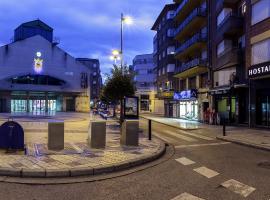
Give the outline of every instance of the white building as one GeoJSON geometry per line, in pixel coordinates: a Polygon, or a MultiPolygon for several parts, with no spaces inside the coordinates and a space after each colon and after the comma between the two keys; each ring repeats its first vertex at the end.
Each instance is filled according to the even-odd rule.
{"type": "Polygon", "coordinates": [[[134,80],[136,84],[136,94],[139,98],[139,102],[140,111],[153,112],[155,112],[156,108],[155,107],[156,101],[155,103],[156,90],[155,83],[156,75],[154,70],[153,55],[154,54],[144,54],[142,55],[137,55],[133,60],[133,69],[135,73],[134,80]]]}
{"type": "Polygon", "coordinates": [[[0,112],[35,112],[39,113],[46,112],[69,111],[89,112],[90,108],[89,89],[89,69],[66,52],[60,48],[52,40],[53,29],[39,20],[25,23],[19,26],[15,31],[14,42],[0,47],[0,112]]]}

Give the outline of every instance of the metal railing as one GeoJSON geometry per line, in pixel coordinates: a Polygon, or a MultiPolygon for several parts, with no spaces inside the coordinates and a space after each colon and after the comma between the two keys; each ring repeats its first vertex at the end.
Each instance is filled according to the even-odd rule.
{"type": "Polygon", "coordinates": [[[206,41],[207,37],[207,33],[198,33],[194,35],[191,38],[186,41],[176,49],[176,54],[178,54],[182,52],[194,44],[198,42],[205,41],[206,41]]]}
{"type": "Polygon", "coordinates": [[[184,63],[182,63],[182,65],[178,67],[177,68],[176,73],[180,73],[187,70],[200,65],[206,65],[207,61],[207,59],[197,58],[194,59],[188,62],[184,63]]]}
{"type": "Polygon", "coordinates": [[[233,17],[234,18],[242,19],[242,16],[239,15],[235,13],[231,12],[221,21],[221,22],[217,27],[218,29],[222,27],[229,19],[233,17]]]}
{"type": "Polygon", "coordinates": [[[183,0],[179,5],[177,9],[176,10],[176,15],[178,15],[183,8],[190,0],[183,0]]]}
{"type": "Polygon", "coordinates": [[[181,32],[195,17],[200,16],[206,16],[206,14],[207,8],[205,7],[198,7],[200,8],[195,8],[190,14],[178,27],[175,31],[175,36],[181,32]]]}

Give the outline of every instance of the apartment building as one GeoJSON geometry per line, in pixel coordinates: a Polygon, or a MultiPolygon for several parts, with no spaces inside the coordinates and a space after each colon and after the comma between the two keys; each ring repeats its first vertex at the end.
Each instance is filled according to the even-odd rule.
{"type": "Polygon", "coordinates": [[[208,95],[209,77],[208,73],[209,57],[208,46],[209,42],[208,37],[208,16],[209,6],[207,0],[188,1],[190,0],[175,0],[177,7],[174,20],[176,24],[175,34],[176,46],[175,57],[177,61],[175,75],[179,80],[180,84],[179,85],[180,89],[179,92],[174,94],[174,98],[177,102],[177,117],[192,120],[203,120],[203,114],[208,109],[210,102],[208,95]]]}
{"type": "Polygon", "coordinates": [[[244,6],[246,14],[246,30],[246,46],[245,65],[246,76],[249,81],[249,125],[252,127],[270,127],[270,59],[270,0],[247,0],[242,3],[244,6]]]}
{"type": "Polygon", "coordinates": [[[157,18],[152,28],[152,30],[156,32],[153,43],[154,49],[154,58],[155,70],[157,75],[156,80],[157,96],[164,108],[163,114],[168,117],[177,117],[176,101],[172,98],[174,97],[174,92],[178,91],[178,79],[174,77],[175,68],[176,64],[176,61],[174,57],[175,51],[175,42],[174,37],[175,21],[174,23],[175,10],[177,6],[176,4],[166,4],[163,9],[157,18]]]}
{"type": "Polygon", "coordinates": [[[142,55],[137,55],[133,60],[133,69],[135,74],[134,79],[134,81],[136,85],[136,96],[138,96],[140,101],[139,105],[140,111],[150,112],[154,112],[155,101],[156,89],[154,83],[155,76],[153,58],[153,54],[144,54],[142,55]]]}

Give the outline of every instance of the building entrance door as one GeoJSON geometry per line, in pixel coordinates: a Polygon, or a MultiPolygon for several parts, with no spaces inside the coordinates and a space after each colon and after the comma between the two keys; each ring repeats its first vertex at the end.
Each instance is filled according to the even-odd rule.
{"type": "Polygon", "coordinates": [[[22,100],[12,99],[11,102],[11,112],[27,112],[27,100],[22,100]]]}
{"type": "Polygon", "coordinates": [[[262,126],[269,127],[270,127],[270,95],[258,95],[257,98],[257,110],[256,114],[257,124],[262,126]]]}

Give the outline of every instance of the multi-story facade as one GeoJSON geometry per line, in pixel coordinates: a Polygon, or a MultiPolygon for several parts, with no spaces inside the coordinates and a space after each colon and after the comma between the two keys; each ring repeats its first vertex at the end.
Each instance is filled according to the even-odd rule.
{"type": "Polygon", "coordinates": [[[134,80],[136,88],[136,96],[138,96],[140,101],[139,105],[140,111],[153,112],[154,112],[154,107],[155,101],[154,103],[156,93],[156,89],[154,84],[155,76],[153,58],[153,54],[144,54],[142,55],[137,55],[133,60],[133,66],[132,68],[135,74],[134,76],[134,80]]]}
{"type": "Polygon", "coordinates": [[[176,4],[167,4],[163,9],[156,20],[151,30],[157,31],[153,41],[154,47],[154,54],[155,70],[157,75],[156,80],[156,85],[158,93],[157,96],[160,101],[160,104],[164,104],[164,112],[165,116],[170,117],[177,117],[176,108],[176,102],[173,98],[174,96],[174,92],[178,91],[178,79],[174,77],[175,68],[176,64],[176,61],[174,57],[175,51],[175,45],[174,34],[175,24],[174,22],[175,10],[177,6],[176,4]]]}
{"type": "Polygon", "coordinates": [[[245,29],[247,26],[248,17],[246,15],[246,1],[237,0],[233,1],[223,0],[218,1],[212,1],[210,4],[210,12],[211,14],[209,27],[210,31],[211,62],[212,80],[212,88],[210,92],[213,101],[212,106],[219,114],[221,120],[225,119],[232,123],[248,123],[248,87],[245,72],[245,50],[246,38],[245,29]]]}
{"type": "Polygon", "coordinates": [[[33,21],[21,24],[15,31],[14,40],[13,42],[0,47],[0,112],[29,112],[38,114],[47,112],[51,113],[59,111],[70,111],[89,112],[90,108],[89,103],[89,86],[88,84],[89,70],[86,66],[75,60],[76,59],[60,48],[57,45],[53,40],[53,30],[51,27],[39,20],[33,21]]]}
{"type": "Polygon", "coordinates": [[[249,101],[249,123],[251,127],[260,126],[270,128],[270,80],[269,76],[270,72],[270,14],[270,4],[269,0],[247,0],[242,3],[245,6],[242,6],[246,13],[245,21],[246,27],[245,26],[246,36],[246,44],[245,65],[246,63],[245,72],[246,77],[249,81],[249,90],[250,92],[248,97],[249,101]]]}
{"type": "Polygon", "coordinates": [[[175,58],[177,59],[176,72],[175,76],[180,79],[179,88],[180,92],[174,92],[174,100],[179,100],[179,113],[176,112],[177,117],[189,119],[200,120],[204,118],[203,114],[208,107],[219,114],[221,121],[225,120],[231,123],[238,124],[244,124],[254,127],[270,127],[270,63],[270,5],[269,0],[219,0],[215,1],[205,0],[192,1],[186,0],[174,0],[176,6],[174,19],[176,25],[175,36],[176,43],[175,58]]]}
{"type": "Polygon", "coordinates": [[[177,60],[177,66],[175,74],[175,77],[179,78],[180,85],[179,93],[176,93],[174,99],[178,101],[177,111],[177,117],[192,120],[203,120],[204,112],[208,109],[210,102],[208,96],[208,82],[209,78],[208,69],[209,62],[208,41],[209,36],[208,32],[208,12],[209,6],[207,0],[188,1],[190,0],[175,0],[177,7],[174,20],[176,24],[175,34],[176,46],[175,57],[177,60]]]}
{"type": "Polygon", "coordinates": [[[102,87],[102,79],[100,67],[100,63],[98,59],[82,58],[77,58],[78,62],[79,61],[86,66],[87,66],[90,71],[89,79],[90,93],[90,97],[91,105],[95,107],[95,103],[100,99],[100,94],[102,87]]]}

